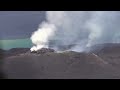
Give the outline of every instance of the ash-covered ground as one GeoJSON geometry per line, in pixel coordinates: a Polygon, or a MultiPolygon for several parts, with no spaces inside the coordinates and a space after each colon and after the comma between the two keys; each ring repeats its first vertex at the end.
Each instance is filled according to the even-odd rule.
{"type": "Polygon", "coordinates": [[[3,50],[0,50],[1,66],[0,74],[0,78],[13,79],[119,79],[120,77],[120,44],[113,44],[110,43],[106,44],[96,45],[91,48],[94,48],[89,51],[91,52],[85,52],[79,53],[81,52],[67,51],[59,53],[55,51],[52,49],[43,48],[40,50],[36,52],[33,52],[31,53],[29,48],[15,48],[7,51],[3,50]]]}

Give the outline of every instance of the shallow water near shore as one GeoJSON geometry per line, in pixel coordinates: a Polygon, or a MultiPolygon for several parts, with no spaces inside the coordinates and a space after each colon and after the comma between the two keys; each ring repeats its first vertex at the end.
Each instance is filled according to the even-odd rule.
{"type": "Polygon", "coordinates": [[[24,38],[26,39],[21,39],[7,40],[0,40],[0,49],[8,50],[14,48],[31,48],[32,47],[32,43],[30,39],[28,38],[24,38]]]}

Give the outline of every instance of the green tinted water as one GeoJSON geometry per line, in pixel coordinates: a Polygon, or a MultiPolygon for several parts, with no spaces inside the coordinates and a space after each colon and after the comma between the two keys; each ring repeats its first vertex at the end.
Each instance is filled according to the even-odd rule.
{"type": "Polygon", "coordinates": [[[26,39],[22,39],[8,40],[0,40],[0,49],[8,50],[12,48],[28,48],[32,47],[32,43],[30,39],[28,38],[26,39]]]}

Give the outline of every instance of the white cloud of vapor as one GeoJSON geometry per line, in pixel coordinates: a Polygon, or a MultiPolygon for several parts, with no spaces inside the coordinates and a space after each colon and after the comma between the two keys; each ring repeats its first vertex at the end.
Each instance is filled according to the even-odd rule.
{"type": "Polygon", "coordinates": [[[84,51],[86,47],[89,47],[96,44],[109,43],[119,43],[120,41],[120,12],[118,11],[48,11],[47,10],[46,15],[47,22],[42,23],[38,29],[38,30],[33,33],[31,37],[31,39],[34,45],[36,45],[31,48],[31,51],[36,51],[44,47],[49,47],[53,48],[57,50],[73,50],[81,52],[79,51],[84,51]]]}

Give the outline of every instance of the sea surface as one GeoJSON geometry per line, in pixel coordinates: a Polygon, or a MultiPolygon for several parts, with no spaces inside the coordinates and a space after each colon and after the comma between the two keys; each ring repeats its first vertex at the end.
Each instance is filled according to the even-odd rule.
{"type": "Polygon", "coordinates": [[[28,38],[24,38],[26,39],[20,39],[6,40],[0,40],[0,49],[8,50],[14,48],[28,48],[32,47],[32,43],[30,39],[28,38]]]}

